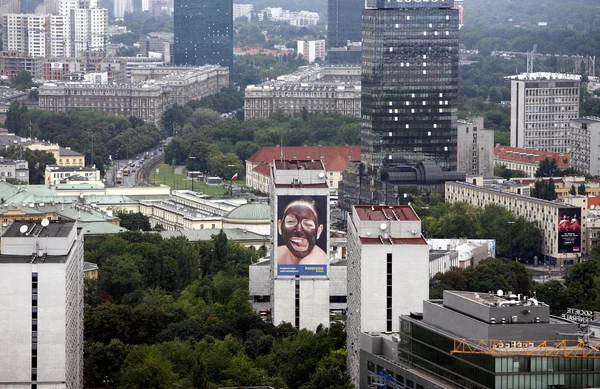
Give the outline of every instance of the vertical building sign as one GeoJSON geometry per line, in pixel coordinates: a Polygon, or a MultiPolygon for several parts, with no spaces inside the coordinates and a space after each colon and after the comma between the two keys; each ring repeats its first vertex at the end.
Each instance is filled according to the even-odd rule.
{"type": "Polygon", "coordinates": [[[581,252],[581,209],[577,208],[559,208],[558,233],[558,251],[561,253],[577,253],[581,252]]]}
{"type": "Polygon", "coordinates": [[[326,195],[314,196],[302,196],[278,195],[277,200],[276,228],[277,242],[275,254],[278,276],[327,276],[327,269],[328,204],[326,195]]]}

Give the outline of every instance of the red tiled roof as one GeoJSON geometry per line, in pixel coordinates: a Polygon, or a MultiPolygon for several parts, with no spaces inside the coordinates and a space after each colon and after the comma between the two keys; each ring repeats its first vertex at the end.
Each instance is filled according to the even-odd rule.
{"type": "Polygon", "coordinates": [[[555,158],[558,168],[568,168],[570,165],[570,161],[569,154],[564,154],[519,148],[515,148],[501,145],[494,146],[494,153],[496,157],[503,161],[511,161],[525,163],[537,164],[547,158],[551,161],[555,158]]]}
{"type": "Polygon", "coordinates": [[[270,176],[270,166],[268,163],[264,163],[258,165],[252,169],[253,171],[259,174],[267,176],[270,176]]]}
{"type": "Polygon", "coordinates": [[[412,221],[420,220],[411,206],[404,206],[356,206],[354,207],[358,216],[361,221],[385,221],[389,220],[412,221]]]}
{"type": "Polygon", "coordinates": [[[297,159],[302,160],[307,159],[322,160],[327,171],[342,171],[347,169],[348,165],[348,161],[360,161],[360,146],[313,146],[281,147],[278,146],[274,147],[264,147],[247,159],[249,162],[258,163],[270,163],[274,160],[279,159],[283,154],[283,158],[289,160],[297,159]]]}
{"type": "Polygon", "coordinates": [[[427,244],[426,240],[422,237],[416,238],[388,238],[386,239],[382,237],[380,238],[365,238],[361,237],[360,239],[362,244],[385,244],[383,245],[389,244],[420,245],[425,245],[427,244]]]}

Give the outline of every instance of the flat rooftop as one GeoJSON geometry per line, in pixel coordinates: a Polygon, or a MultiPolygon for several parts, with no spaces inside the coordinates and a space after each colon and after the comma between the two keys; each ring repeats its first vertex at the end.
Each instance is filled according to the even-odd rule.
{"type": "Polygon", "coordinates": [[[14,221],[3,234],[3,238],[30,237],[28,238],[46,237],[55,238],[64,237],[68,237],[75,224],[74,222],[51,222],[46,226],[42,226],[42,224],[38,222],[14,221]]]}
{"type": "Polygon", "coordinates": [[[387,220],[396,221],[418,221],[419,219],[417,215],[411,206],[355,206],[354,208],[357,215],[361,221],[389,221],[387,220]]]}
{"type": "MultiPolygon", "coordinates": [[[[481,293],[466,291],[449,291],[447,292],[461,297],[478,304],[490,307],[500,306],[502,302],[503,303],[509,303],[512,301],[520,301],[517,300],[519,296],[515,294],[510,294],[503,292],[498,291],[494,293],[481,293]]],[[[538,301],[537,303],[540,305],[547,305],[543,303],[538,301]]]]}
{"type": "Polygon", "coordinates": [[[323,164],[321,160],[275,160],[274,162],[276,170],[320,170],[324,171],[325,169],[323,164]]]}

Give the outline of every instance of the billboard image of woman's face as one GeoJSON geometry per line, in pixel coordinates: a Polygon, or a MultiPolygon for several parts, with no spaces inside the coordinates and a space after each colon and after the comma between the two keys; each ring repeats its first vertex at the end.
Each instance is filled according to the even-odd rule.
{"type": "Polygon", "coordinates": [[[277,230],[278,236],[277,242],[276,255],[279,275],[326,275],[327,253],[327,196],[315,196],[311,197],[301,196],[278,196],[277,230]]]}

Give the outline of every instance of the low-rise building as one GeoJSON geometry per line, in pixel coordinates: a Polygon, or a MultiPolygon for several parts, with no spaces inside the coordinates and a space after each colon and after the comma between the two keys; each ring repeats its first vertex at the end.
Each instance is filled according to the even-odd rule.
{"type": "Polygon", "coordinates": [[[444,273],[455,267],[458,268],[459,264],[458,252],[449,250],[429,250],[429,277],[430,279],[434,277],[439,273],[444,273]]]}
{"type": "Polygon", "coordinates": [[[0,157],[0,180],[5,181],[8,179],[16,179],[22,183],[29,184],[29,173],[28,162],[23,160],[10,160],[0,157]]]}
{"type": "Polygon", "coordinates": [[[85,166],[85,157],[83,154],[76,152],[69,147],[62,147],[56,144],[36,139],[38,138],[27,138],[6,132],[0,131],[0,148],[17,147],[23,147],[32,150],[39,150],[52,153],[58,166],[81,167],[85,166]]]}
{"type": "Polygon", "coordinates": [[[275,81],[268,81],[259,85],[248,85],[245,90],[244,109],[245,120],[270,117],[274,112],[281,112],[288,115],[296,114],[305,110],[309,112],[332,113],[360,117],[361,107],[360,66],[327,66],[323,67],[315,65],[300,68],[296,73],[278,77],[275,81]]]}
{"type": "Polygon", "coordinates": [[[578,323],[550,315],[550,307],[533,296],[525,296],[507,291],[486,291],[470,292],[445,290],[442,300],[424,300],[421,309],[400,317],[400,331],[394,333],[366,332],[360,333],[360,388],[375,387],[398,387],[440,389],[479,388],[584,388],[588,386],[596,387],[600,385],[600,378],[595,372],[600,361],[597,350],[600,340],[580,330],[578,323]]]}
{"type": "Polygon", "coordinates": [[[74,182],[101,183],[100,171],[94,167],[75,167],[52,165],[47,165],[45,172],[45,183],[48,185],[54,185],[74,182]]]}
{"type": "Polygon", "coordinates": [[[529,177],[534,177],[540,163],[546,159],[550,161],[555,160],[558,168],[564,170],[571,167],[571,159],[568,154],[562,154],[529,149],[511,147],[500,145],[494,146],[494,167],[499,166],[504,166],[508,169],[522,171],[529,177]]]}
{"type": "Polygon", "coordinates": [[[349,162],[360,160],[360,146],[313,146],[281,147],[277,146],[275,147],[264,147],[246,160],[246,185],[254,189],[264,193],[269,193],[269,187],[270,173],[269,164],[282,157],[289,160],[321,160],[325,167],[328,186],[332,192],[336,192],[338,188],[338,184],[342,179],[342,174],[348,167],[349,162]]]}
{"type": "Polygon", "coordinates": [[[446,182],[445,189],[445,200],[450,203],[462,202],[478,207],[485,207],[492,204],[502,206],[517,216],[523,217],[536,225],[542,231],[542,254],[561,264],[579,262],[584,254],[586,245],[585,238],[580,232],[586,228],[586,208],[570,205],[565,203],[548,201],[521,195],[461,182],[446,182]],[[572,234],[563,235],[559,228],[560,222],[566,217],[577,223],[580,229],[572,234]]]}

